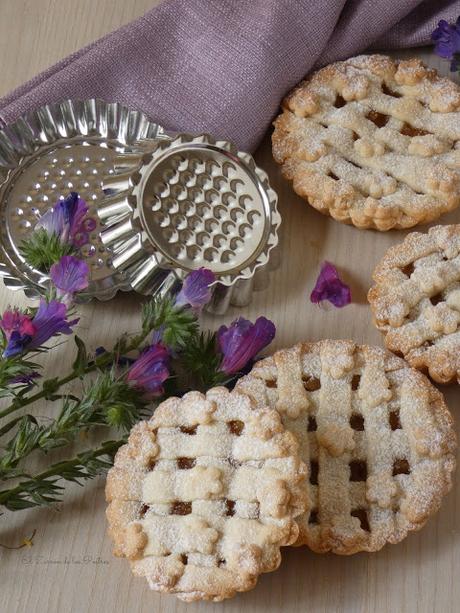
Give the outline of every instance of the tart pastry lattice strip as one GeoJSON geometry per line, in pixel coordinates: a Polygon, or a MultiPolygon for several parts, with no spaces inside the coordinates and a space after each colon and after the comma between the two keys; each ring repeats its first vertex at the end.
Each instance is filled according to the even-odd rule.
{"type": "Polygon", "coordinates": [[[390,248],[372,274],[376,284],[369,292],[369,299],[377,328],[385,333],[385,344],[391,350],[404,356],[413,367],[427,371],[434,380],[445,383],[455,380],[460,381],[460,225],[432,227],[427,234],[410,233],[403,242],[390,248]]]}
{"type": "Polygon", "coordinates": [[[296,439],[283,428],[275,411],[252,411],[250,398],[238,393],[231,394],[223,388],[214,388],[204,396],[194,391],[181,398],[171,398],[160,405],[149,422],[142,422],[133,429],[128,444],[118,452],[114,468],[109,472],[106,495],[110,503],[107,513],[116,553],[130,558],[134,574],[146,577],[153,589],[174,592],[184,600],[209,599],[218,600],[253,587],[260,573],[274,570],[280,563],[279,546],[295,541],[299,531],[293,518],[306,508],[305,467],[298,459],[296,439]]]}
{"type": "Polygon", "coordinates": [[[304,343],[287,350],[280,351],[256,364],[250,374],[239,381],[236,387],[253,398],[257,404],[275,407],[281,414],[286,427],[296,435],[300,445],[300,456],[310,468],[309,494],[312,508],[296,520],[300,529],[298,544],[306,544],[317,552],[332,551],[343,554],[378,550],[387,542],[395,543],[403,539],[409,530],[419,529],[438,507],[442,496],[450,488],[456,442],[450,415],[445,406],[441,394],[419,373],[408,368],[402,360],[378,348],[354,345],[351,341],[322,341],[317,343],[304,343]]]}
{"type": "Polygon", "coordinates": [[[359,56],[329,66],[315,73],[289,94],[283,104],[284,112],[276,119],[273,140],[273,156],[282,166],[283,174],[293,182],[294,190],[316,208],[340,221],[350,222],[361,228],[375,227],[380,230],[408,227],[431,220],[456,207],[460,201],[460,151],[457,142],[460,138],[460,88],[450,80],[438,77],[436,71],[427,68],[417,59],[396,62],[385,56],[359,56]]]}

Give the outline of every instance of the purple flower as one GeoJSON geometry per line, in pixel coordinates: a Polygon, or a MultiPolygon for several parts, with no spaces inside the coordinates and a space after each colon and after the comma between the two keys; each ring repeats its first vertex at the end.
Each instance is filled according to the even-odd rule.
{"type": "Polygon", "coordinates": [[[163,393],[162,383],[169,377],[169,354],[167,348],[161,344],[156,344],[149,347],[136,359],[129,369],[125,379],[137,389],[144,392],[149,396],[157,396],[163,393]]]}
{"type": "Polygon", "coordinates": [[[36,330],[34,325],[30,317],[15,308],[12,310],[10,309],[4,312],[2,317],[0,320],[0,327],[5,334],[7,341],[9,341],[13,333],[16,332],[21,336],[32,336],[36,330]]]}
{"type": "Polygon", "coordinates": [[[32,334],[18,330],[14,330],[11,334],[6,347],[3,353],[4,357],[9,358],[24,352],[39,348],[48,340],[52,337],[61,334],[68,334],[72,333],[72,326],[78,322],[78,319],[68,322],[67,318],[67,308],[65,304],[54,300],[49,302],[42,299],[38,309],[32,321],[34,329],[32,334]]]}
{"type": "Polygon", "coordinates": [[[440,20],[437,27],[433,32],[431,37],[435,44],[435,53],[441,57],[447,59],[454,60],[451,66],[451,70],[455,70],[456,62],[454,58],[455,54],[460,53],[460,16],[455,24],[450,24],[445,20],[440,20]]]}
{"type": "Polygon", "coordinates": [[[33,337],[30,345],[27,349],[34,349],[41,346],[52,337],[61,334],[72,334],[72,328],[80,319],[76,319],[69,322],[67,319],[67,306],[61,302],[53,300],[47,303],[43,298],[40,302],[39,308],[33,320],[33,322],[37,330],[33,337]]]}
{"type": "Polygon", "coordinates": [[[205,268],[201,268],[188,274],[183,283],[182,289],[178,294],[176,298],[176,305],[180,306],[189,305],[194,308],[200,309],[210,301],[211,297],[210,287],[216,280],[214,273],[210,270],[205,268]]]}
{"type": "Polygon", "coordinates": [[[32,335],[22,334],[17,331],[13,331],[3,352],[3,357],[8,358],[13,357],[24,352],[25,348],[29,345],[32,339],[32,335]]]}
{"type": "Polygon", "coordinates": [[[13,385],[17,384],[26,385],[30,387],[35,384],[35,379],[42,377],[37,371],[32,371],[26,374],[18,375],[10,379],[9,383],[13,385]]]}
{"type": "Polygon", "coordinates": [[[318,303],[327,300],[337,307],[341,307],[345,306],[351,302],[351,292],[349,287],[340,280],[336,267],[327,261],[322,264],[320,272],[314,288],[310,297],[311,302],[318,303]]]}
{"type": "Polygon", "coordinates": [[[275,324],[264,317],[259,317],[254,324],[247,320],[241,317],[231,323],[230,327],[222,326],[218,331],[217,336],[219,347],[223,354],[223,358],[220,369],[227,374],[234,374],[242,370],[247,363],[252,359],[265,347],[272,341],[276,332],[275,324]]]}
{"type": "Polygon", "coordinates": [[[70,302],[76,292],[84,290],[88,287],[89,280],[89,267],[85,262],[73,256],[68,255],[62,257],[57,263],[53,264],[50,270],[50,278],[58,290],[58,297],[63,298],[65,302],[70,302]]]}
{"type": "MultiPolygon", "coordinates": [[[[57,202],[52,209],[48,210],[40,219],[36,225],[35,229],[43,228],[48,234],[55,234],[59,236],[62,243],[69,242],[73,244],[78,234],[87,234],[84,224],[85,217],[88,211],[88,208],[85,201],[79,197],[76,192],[71,192],[69,196],[63,200],[57,202]]],[[[85,244],[80,237],[76,242],[85,244]]]]}

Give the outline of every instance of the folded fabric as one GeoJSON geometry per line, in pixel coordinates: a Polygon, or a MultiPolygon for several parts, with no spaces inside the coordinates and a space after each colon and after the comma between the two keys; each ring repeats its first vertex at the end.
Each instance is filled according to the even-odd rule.
{"type": "Polygon", "coordinates": [[[166,0],[142,17],[69,56],[0,100],[0,127],[15,120],[22,114],[45,104],[70,98],[79,99],[94,97],[120,102],[146,113],[149,118],[170,129],[198,133],[203,131],[232,140],[242,149],[254,150],[276,112],[283,95],[312,69],[338,59],[343,59],[371,47],[380,49],[413,46],[427,43],[439,19],[455,20],[460,13],[460,0],[283,0],[166,0]]]}

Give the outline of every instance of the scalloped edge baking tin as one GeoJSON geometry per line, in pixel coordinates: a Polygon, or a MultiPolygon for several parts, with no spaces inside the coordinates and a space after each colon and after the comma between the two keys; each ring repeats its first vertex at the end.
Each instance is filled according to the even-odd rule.
{"type": "MultiPolygon", "coordinates": [[[[37,297],[48,282],[47,276],[27,265],[20,253],[20,243],[30,235],[38,218],[58,200],[72,191],[77,191],[88,203],[90,215],[98,221],[97,210],[104,197],[101,187],[103,179],[114,172],[113,164],[116,156],[121,155],[138,157],[149,143],[149,148],[156,139],[168,139],[162,127],[148,120],[144,114],[119,104],[96,99],[63,102],[45,106],[22,117],[0,131],[0,274],[6,287],[14,290],[23,289],[28,297],[37,297]]],[[[90,266],[90,284],[87,291],[78,298],[84,302],[93,298],[108,300],[119,290],[131,290],[131,284],[124,272],[113,267],[111,257],[100,240],[97,227],[81,254],[90,266]]]]}
{"type": "Polygon", "coordinates": [[[157,141],[149,152],[143,155],[119,156],[115,165],[115,172],[104,182],[105,202],[97,209],[103,228],[101,234],[102,242],[111,251],[113,266],[130,282],[132,289],[149,296],[166,284],[172,291],[187,273],[202,266],[212,269],[217,279],[207,311],[224,314],[229,305],[244,306],[250,302],[253,291],[267,286],[269,269],[275,264],[273,253],[278,244],[278,230],[281,220],[277,207],[277,195],[270,186],[267,174],[256,165],[251,155],[239,151],[231,142],[215,139],[209,135],[177,134],[169,140],[157,141]]]}

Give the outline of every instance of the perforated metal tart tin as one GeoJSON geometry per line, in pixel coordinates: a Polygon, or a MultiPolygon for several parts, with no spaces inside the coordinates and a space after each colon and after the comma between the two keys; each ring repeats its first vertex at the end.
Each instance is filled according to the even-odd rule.
{"type": "Polygon", "coordinates": [[[94,297],[103,300],[109,299],[119,290],[128,290],[132,287],[123,272],[112,267],[109,254],[100,239],[97,210],[104,195],[101,188],[103,178],[114,173],[114,162],[117,155],[140,155],[149,140],[167,138],[162,128],[149,120],[142,113],[130,110],[119,104],[93,99],[82,101],[68,101],[44,107],[32,112],[0,131],[0,273],[6,286],[11,289],[23,289],[30,298],[36,296],[47,282],[45,275],[27,265],[20,253],[20,244],[30,236],[39,217],[58,200],[73,191],[77,192],[89,205],[89,216],[97,220],[97,226],[90,236],[90,242],[80,249],[90,268],[90,285],[82,300],[88,300],[94,297]]]}
{"type": "Polygon", "coordinates": [[[145,294],[152,294],[165,285],[172,287],[190,271],[203,267],[211,269],[217,277],[208,311],[223,313],[230,304],[241,306],[248,304],[253,290],[265,287],[268,281],[269,256],[278,243],[278,229],[281,220],[277,208],[277,196],[269,184],[267,175],[247,153],[240,152],[229,142],[216,140],[208,135],[178,134],[169,141],[157,141],[151,152],[136,160],[135,156],[120,155],[114,172],[103,185],[108,198],[98,211],[104,225],[101,236],[103,243],[112,251],[112,264],[130,280],[133,289],[145,294]]]}

